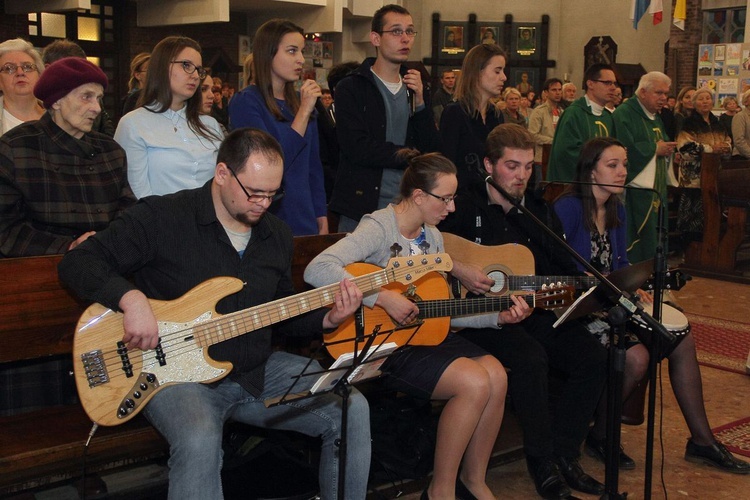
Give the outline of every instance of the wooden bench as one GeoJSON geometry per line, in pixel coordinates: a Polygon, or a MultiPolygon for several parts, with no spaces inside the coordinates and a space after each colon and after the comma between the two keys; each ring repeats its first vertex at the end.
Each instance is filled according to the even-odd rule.
{"type": "Polygon", "coordinates": [[[713,153],[703,153],[701,163],[701,193],[704,214],[703,235],[702,241],[691,243],[686,252],[685,261],[686,267],[694,271],[725,274],[734,274],[736,266],[736,253],[745,236],[745,226],[747,219],[747,210],[750,206],[750,160],[734,160],[722,161],[720,155],[713,153]]]}
{"type": "MultiPolygon", "coordinates": [[[[26,360],[44,360],[55,355],[71,355],[74,327],[86,306],[72,297],[58,282],[57,268],[61,255],[22,258],[0,259],[0,365],[9,367],[26,360]]],[[[79,403],[48,408],[0,418],[0,497],[79,476],[83,465],[84,446],[92,425],[79,403]]],[[[87,472],[96,472],[167,455],[168,445],[145,418],[139,415],[127,423],[113,427],[100,427],[91,441],[86,458],[87,472]]],[[[341,238],[343,233],[325,236],[299,237],[294,240],[293,277],[298,290],[304,290],[303,271],[310,260],[324,249],[341,238]]]]}

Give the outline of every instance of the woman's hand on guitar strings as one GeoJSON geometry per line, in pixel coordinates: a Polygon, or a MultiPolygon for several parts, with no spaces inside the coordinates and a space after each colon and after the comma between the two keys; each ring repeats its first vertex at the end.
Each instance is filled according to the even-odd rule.
{"type": "Polygon", "coordinates": [[[512,294],[510,297],[514,304],[508,309],[498,314],[498,325],[519,323],[525,319],[531,314],[533,310],[521,296],[512,294]]]}

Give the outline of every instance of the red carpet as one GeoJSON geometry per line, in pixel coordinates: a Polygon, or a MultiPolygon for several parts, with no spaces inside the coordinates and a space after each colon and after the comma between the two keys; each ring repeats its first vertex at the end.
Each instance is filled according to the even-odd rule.
{"type": "Polygon", "coordinates": [[[699,364],[733,372],[745,374],[747,357],[750,350],[750,324],[718,319],[692,314],[687,314],[696,343],[699,364]]]}
{"type": "Polygon", "coordinates": [[[749,417],[712,429],[715,436],[726,446],[728,450],[734,453],[750,457],[750,417],[749,417]]]}

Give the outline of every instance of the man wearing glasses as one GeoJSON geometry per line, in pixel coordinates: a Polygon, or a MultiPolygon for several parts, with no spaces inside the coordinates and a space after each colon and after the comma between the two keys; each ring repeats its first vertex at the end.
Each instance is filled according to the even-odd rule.
{"type": "Polygon", "coordinates": [[[594,64],[587,69],[584,76],[584,85],[585,95],[569,105],[561,117],[557,125],[551,151],[546,181],[572,181],[575,177],[577,164],[580,151],[584,143],[595,137],[604,137],[614,135],[614,127],[612,113],[604,106],[610,101],[614,99],[617,82],[613,69],[609,66],[604,64],[594,64]]]}
{"type": "MultiPolygon", "coordinates": [[[[174,301],[205,281],[218,276],[233,276],[245,283],[239,291],[193,292],[195,310],[211,311],[214,305],[219,313],[227,314],[292,295],[291,265],[293,246],[291,229],[267,210],[279,196],[283,172],[282,151],[277,141],[264,131],[241,127],[227,136],[219,149],[214,177],[202,187],[164,196],[147,197],[110,225],[64,257],[59,268],[61,280],[83,299],[123,312],[124,342],[130,351],[153,349],[163,342],[157,323],[150,299],[174,301]]],[[[319,478],[322,498],[336,498],[338,481],[341,398],[331,393],[266,408],[264,401],[284,395],[310,360],[271,348],[272,327],[264,327],[211,345],[203,355],[232,364],[230,375],[211,383],[184,382],[161,387],[142,411],[170,444],[169,499],[221,499],[222,433],[225,421],[233,420],[266,428],[293,430],[322,438],[319,478]]],[[[344,499],[365,499],[370,457],[369,409],[365,399],[356,389],[350,395],[344,499]]],[[[336,291],[333,307],[320,309],[277,324],[279,334],[312,336],[337,326],[357,309],[363,295],[354,284],[344,279],[336,291]]],[[[317,378],[302,376],[291,392],[306,392],[317,378]]],[[[245,326],[239,321],[220,328],[229,330],[245,326]]],[[[306,369],[308,373],[322,369],[315,362],[306,369]]],[[[174,348],[165,363],[176,363],[174,348]]]]}
{"type": "Polygon", "coordinates": [[[660,113],[667,101],[672,80],[666,74],[654,71],[642,76],[634,96],[619,107],[613,115],[616,126],[616,137],[626,146],[628,161],[627,183],[634,186],[654,188],[660,195],[648,191],[626,190],[626,218],[628,226],[628,258],[632,264],[653,258],[656,252],[657,245],[658,211],[652,208],[666,200],[667,188],[667,180],[670,176],[670,160],[677,146],[667,135],[660,113]]]}
{"type": "Polygon", "coordinates": [[[430,107],[425,105],[424,90],[419,71],[405,67],[417,34],[410,13],[403,7],[396,5],[385,5],[374,14],[371,26],[370,40],[377,50],[377,58],[367,58],[359,68],[336,86],[337,131],[341,152],[341,157],[336,180],[329,206],[330,210],[340,215],[339,231],[352,231],[363,215],[385,207],[397,196],[400,179],[407,164],[405,160],[397,155],[398,150],[408,146],[424,153],[437,150],[437,131],[430,107]]]}

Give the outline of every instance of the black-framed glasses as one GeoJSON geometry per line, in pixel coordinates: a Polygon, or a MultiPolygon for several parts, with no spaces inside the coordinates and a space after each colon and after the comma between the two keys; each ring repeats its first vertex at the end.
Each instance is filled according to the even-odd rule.
{"type": "Polygon", "coordinates": [[[177,64],[181,64],[184,71],[188,74],[192,74],[198,71],[199,78],[202,80],[207,76],[207,70],[201,66],[197,66],[192,62],[188,60],[175,60],[170,63],[177,64]]]}
{"type": "Polygon", "coordinates": [[[12,75],[16,73],[18,68],[20,67],[24,73],[28,73],[39,70],[36,64],[27,62],[19,65],[9,62],[0,67],[0,71],[9,75],[12,75]]]}
{"type": "Polygon", "coordinates": [[[247,201],[253,203],[259,204],[265,201],[269,201],[269,204],[279,200],[284,196],[284,192],[282,188],[278,190],[273,194],[269,195],[261,194],[252,194],[248,192],[248,191],[239,179],[233,169],[227,166],[227,168],[235,179],[239,185],[243,192],[247,197],[247,201]]]}
{"type": "Polygon", "coordinates": [[[593,81],[601,83],[609,87],[613,87],[617,85],[617,81],[605,80],[598,80],[598,79],[593,81]]]}
{"type": "Polygon", "coordinates": [[[402,37],[405,33],[409,38],[413,38],[417,35],[417,31],[412,28],[403,29],[401,28],[397,28],[390,30],[384,30],[380,32],[381,34],[385,33],[389,33],[395,37],[402,37]]]}
{"type": "Polygon", "coordinates": [[[449,205],[452,202],[454,202],[458,195],[457,194],[450,196],[445,197],[439,196],[435,194],[425,190],[423,190],[423,192],[433,197],[442,201],[445,205],[449,205]]]}

